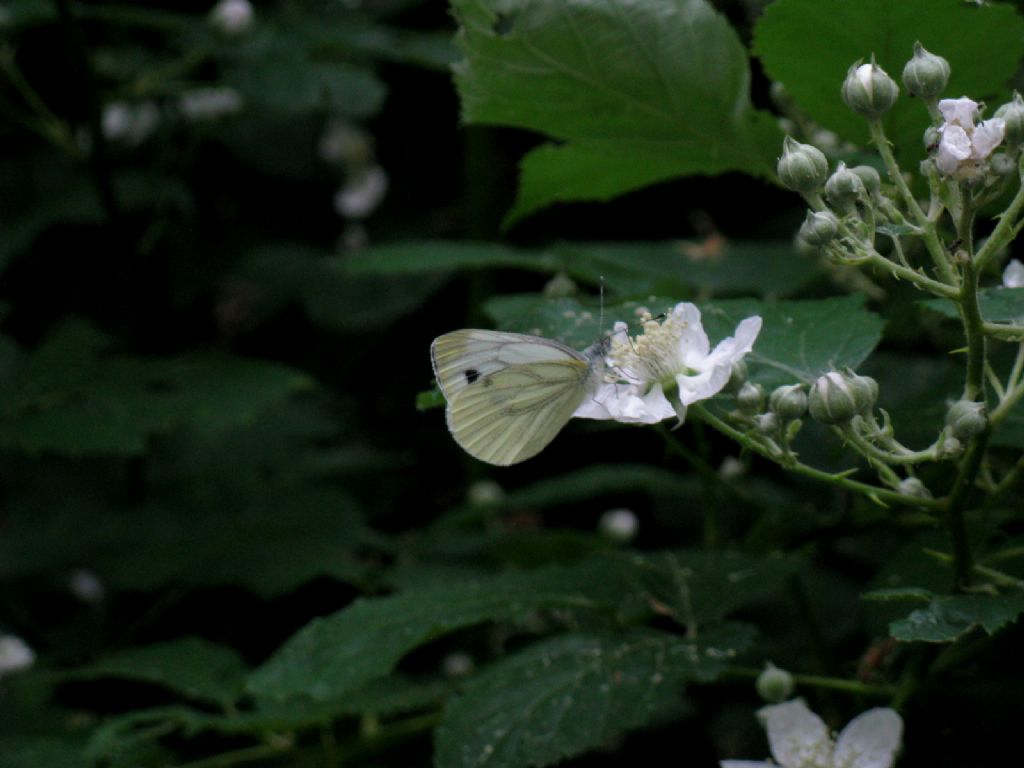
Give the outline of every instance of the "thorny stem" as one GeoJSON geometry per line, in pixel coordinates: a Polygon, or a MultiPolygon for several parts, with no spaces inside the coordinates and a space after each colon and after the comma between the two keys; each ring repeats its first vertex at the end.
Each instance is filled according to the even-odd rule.
{"type": "Polygon", "coordinates": [[[884,133],[881,121],[874,120],[869,122],[871,137],[885,165],[889,177],[896,186],[915,223],[921,230],[921,235],[936,267],[946,284],[956,287],[957,277],[945,249],[938,236],[934,221],[929,218],[921,208],[898,167],[889,142],[884,133]]]}
{"type": "Polygon", "coordinates": [[[975,260],[975,266],[978,272],[983,271],[989,261],[1011,241],[1019,229],[1018,217],[1024,207],[1024,155],[1022,155],[1020,173],[1022,182],[1009,206],[999,217],[997,225],[987,240],[978,251],[975,260]]]}
{"type": "Polygon", "coordinates": [[[795,459],[782,463],[780,457],[742,431],[735,428],[703,406],[696,404],[690,407],[703,421],[755,453],[775,462],[796,473],[821,481],[831,483],[848,490],[864,495],[882,505],[889,503],[898,505],[932,509],[941,509],[945,506],[942,500],[908,496],[892,490],[850,479],[846,474],[835,474],[816,469],[795,459]]]}

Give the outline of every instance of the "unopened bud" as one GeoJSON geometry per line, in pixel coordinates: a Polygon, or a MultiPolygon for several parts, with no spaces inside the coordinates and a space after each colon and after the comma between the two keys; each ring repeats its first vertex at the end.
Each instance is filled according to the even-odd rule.
{"type": "Polygon", "coordinates": [[[543,289],[543,296],[548,299],[568,298],[576,295],[578,290],[576,283],[564,272],[559,272],[546,283],[543,289]]]}
{"type": "Polygon", "coordinates": [[[932,494],[919,478],[913,477],[903,479],[899,484],[896,490],[903,495],[919,498],[932,498],[932,494]]]}
{"type": "Polygon", "coordinates": [[[760,384],[745,382],[736,395],[737,406],[741,412],[748,415],[752,415],[762,412],[764,405],[764,391],[760,384]]]}
{"type": "Polygon", "coordinates": [[[790,698],[794,688],[794,680],[792,674],[785,670],[780,669],[770,662],[767,662],[764,669],[759,675],[755,684],[756,690],[763,700],[772,703],[780,703],[790,698]]]}
{"type": "Polygon", "coordinates": [[[858,176],[862,182],[867,192],[870,197],[877,197],[881,191],[881,178],[879,172],[873,167],[866,165],[858,165],[849,170],[858,176]]]}
{"type": "Polygon", "coordinates": [[[784,141],[783,154],[777,165],[777,171],[780,181],[789,189],[802,193],[816,192],[825,182],[828,172],[828,163],[824,154],[814,146],[807,144],[802,144],[787,136],[784,141]]]}
{"type": "Polygon", "coordinates": [[[867,64],[855,64],[849,70],[841,90],[844,101],[853,111],[868,119],[878,119],[892,107],[898,97],[899,89],[894,80],[873,61],[867,64]]]}
{"type": "Polygon", "coordinates": [[[747,381],[748,375],[748,368],[746,363],[743,359],[733,362],[731,367],[729,379],[725,387],[725,392],[736,394],[747,381]]]}
{"type": "Polygon", "coordinates": [[[960,400],[952,405],[946,413],[946,423],[951,429],[954,437],[962,441],[966,441],[984,432],[988,422],[984,403],[967,400],[960,400]]]}
{"type": "Polygon", "coordinates": [[[994,117],[1004,119],[1004,139],[1009,147],[1016,147],[1024,142],[1024,100],[1019,92],[1015,91],[1012,101],[1002,105],[996,110],[994,117]]]}
{"type": "Polygon", "coordinates": [[[957,458],[962,455],[964,451],[964,447],[961,441],[955,437],[950,436],[944,439],[938,449],[938,454],[940,459],[952,459],[957,458]]]}
{"type": "Polygon", "coordinates": [[[989,165],[992,171],[997,176],[1004,177],[1009,177],[1015,175],[1017,169],[1017,165],[1016,161],[1004,152],[999,152],[989,157],[989,165]]]}
{"type": "Polygon", "coordinates": [[[809,211],[798,233],[798,238],[817,249],[825,247],[838,236],[839,220],[831,211],[809,211]]]}
{"type": "Polygon", "coordinates": [[[599,519],[598,528],[600,532],[606,539],[619,544],[628,543],[634,539],[638,531],[639,521],[635,513],[628,509],[611,509],[603,513],[599,519]]]}
{"type": "Polygon", "coordinates": [[[825,424],[845,424],[855,416],[869,409],[873,403],[872,393],[878,395],[878,384],[864,376],[857,376],[850,374],[842,374],[838,371],[831,371],[823,376],[819,376],[811,386],[811,392],[808,398],[808,409],[813,420],[825,424]]]}
{"type": "Polygon", "coordinates": [[[755,427],[761,433],[768,436],[777,435],[781,427],[782,421],[776,413],[772,412],[767,412],[758,414],[754,417],[755,427]]]}
{"type": "Polygon", "coordinates": [[[929,52],[919,42],[915,42],[913,57],[907,62],[902,73],[902,80],[909,94],[925,99],[933,99],[943,92],[948,82],[950,74],[950,65],[945,59],[929,52]]]}
{"type": "Polygon", "coordinates": [[[499,503],[504,497],[505,493],[502,487],[498,483],[488,480],[481,480],[473,483],[468,490],[468,500],[471,505],[478,506],[487,506],[499,503]]]}
{"type": "Polygon", "coordinates": [[[844,163],[839,163],[835,172],[830,176],[825,185],[825,194],[830,203],[838,209],[845,210],[855,203],[864,199],[868,193],[859,175],[846,167],[844,163]]]}
{"type": "Polygon", "coordinates": [[[769,400],[771,411],[775,413],[784,421],[788,422],[802,417],[807,410],[808,404],[808,397],[800,383],[792,385],[784,385],[777,388],[771,393],[769,400]]]}

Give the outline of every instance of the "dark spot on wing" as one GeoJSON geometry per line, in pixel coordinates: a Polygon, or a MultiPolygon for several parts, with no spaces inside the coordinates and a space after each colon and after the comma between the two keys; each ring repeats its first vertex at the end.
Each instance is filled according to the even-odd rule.
{"type": "Polygon", "coordinates": [[[480,374],[476,369],[467,369],[464,374],[466,378],[468,384],[472,384],[476,382],[479,378],[480,374]]]}

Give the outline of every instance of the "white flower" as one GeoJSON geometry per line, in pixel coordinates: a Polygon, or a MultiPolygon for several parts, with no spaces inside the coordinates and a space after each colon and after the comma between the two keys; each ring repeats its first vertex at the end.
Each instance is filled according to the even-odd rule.
{"type": "Polygon", "coordinates": [[[87,569],[77,569],[68,576],[68,588],[73,595],[84,603],[95,605],[103,601],[106,594],[105,587],[95,572],[87,569]]]}
{"type": "Polygon", "coordinates": [[[1004,288],[1020,288],[1024,287],[1024,265],[1020,260],[1012,259],[1007,265],[1003,273],[1002,280],[1004,288]]]}
{"type": "Polygon", "coordinates": [[[0,635],[0,677],[29,668],[34,664],[35,654],[29,646],[17,636],[11,635],[0,635]]]}
{"type": "Polygon", "coordinates": [[[1001,118],[993,118],[975,125],[975,120],[980,116],[978,104],[969,98],[963,97],[957,99],[943,99],[937,105],[945,121],[939,129],[941,137],[935,157],[936,168],[945,176],[954,175],[962,180],[979,174],[979,166],[1003,140],[1005,131],[1005,121],[1001,118]]]}
{"type": "Polygon", "coordinates": [[[101,131],[106,139],[112,141],[122,141],[130,146],[138,146],[155,131],[160,121],[160,112],[156,104],[150,101],[133,104],[117,101],[104,105],[101,120],[101,131]]]}
{"type": "Polygon", "coordinates": [[[711,397],[721,391],[729,380],[733,364],[743,358],[751,349],[761,328],[762,320],[756,316],[743,320],[736,329],[735,336],[724,339],[711,351],[708,336],[702,328],[700,311],[691,303],[679,303],[662,321],[645,314],[642,334],[633,339],[628,336],[626,323],[617,323],[606,359],[608,370],[606,380],[595,393],[578,408],[574,415],[581,418],[610,419],[630,423],[652,424],[674,416],[682,421],[689,405],[711,397]],[[671,404],[665,394],[665,388],[677,388],[677,405],[671,404]]]}
{"type": "Polygon", "coordinates": [[[334,207],[338,214],[350,218],[366,218],[377,208],[387,192],[389,181],[386,171],[378,166],[371,166],[350,176],[342,187],[336,194],[334,200],[334,207]]]}
{"type": "Polygon", "coordinates": [[[226,35],[238,35],[247,31],[252,26],[254,12],[249,0],[220,0],[210,12],[209,19],[210,23],[226,35]]]}
{"type": "Polygon", "coordinates": [[[599,532],[609,540],[618,543],[628,543],[636,537],[639,527],[639,521],[636,515],[632,510],[622,508],[608,510],[601,515],[598,524],[599,532]]]}
{"type": "Polygon", "coordinates": [[[240,111],[244,104],[241,94],[232,88],[225,86],[212,86],[199,88],[182,93],[179,98],[178,105],[179,109],[186,119],[195,122],[217,119],[240,111]]]}
{"type": "Polygon", "coordinates": [[[318,156],[326,162],[336,164],[346,167],[362,167],[372,164],[374,157],[374,141],[371,135],[357,126],[342,120],[334,119],[329,121],[318,143],[318,156]]]}
{"type": "MultiPolygon", "coordinates": [[[[806,707],[802,700],[797,699],[781,704],[764,707],[758,714],[766,728],[772,755],[780,768],[891,768],[901,744],[903,723],[899,714],[888,708],[871,709],[854,718],[833,741],[824,722],[806,707]]],[[[725,760],[720,762],[721,768],[778,768],[773,762],[725,760]]]]}

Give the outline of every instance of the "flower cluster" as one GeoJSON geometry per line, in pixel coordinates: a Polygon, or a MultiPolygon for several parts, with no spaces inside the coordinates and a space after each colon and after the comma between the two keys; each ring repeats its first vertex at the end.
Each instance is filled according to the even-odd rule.
{"type": "Polygon", "coordinates": [[[711,397],[721,391],[728,382],[734,365],[750,352],[761,328],[761,318],[756,316],[745,319],[738,325],[734,336],[725,339],[712,349],[707,335],[703,328],[699,309],[691,303],[680,303],[664,316],[656,319],[647,311],[642,316],[642,333],[635,337],[628,336],[628,325],[616,323],[606,358],[607,376],[597,392],[580,406],[574,416],[595,419],[611,419],[625,423],[652,424],[675,416],[681,423],[689,405],[711,397]],[[670,402],[667,395],[676,390],[675,403],[670,402]]]}
{"type": "Polygon", "coordinates": [[[943,99],[937,105],[945,121],[938,129],[941,136],[934,158],[936,167],[942,175],[970,181],[984,171],[984,164],[995,148],[1001,144],[1004,138],[1006,124],[1003,118],[996,117],[976,124],[980,116],[979,104],[968,98],[963,97],[956,99],[943,99]]]}

